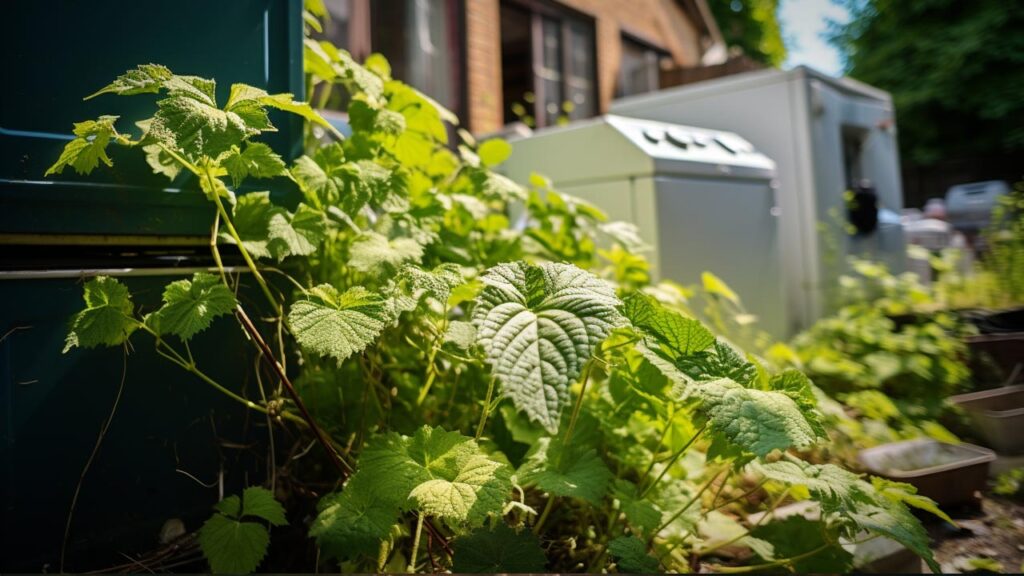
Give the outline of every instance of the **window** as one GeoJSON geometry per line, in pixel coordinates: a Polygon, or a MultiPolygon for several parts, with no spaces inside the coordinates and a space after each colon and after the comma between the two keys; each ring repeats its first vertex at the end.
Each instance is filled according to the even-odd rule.
{"type": "Polygon", "coordinates": [[[593,21],[545,3],[526,0],[502,2],[501,10],[502,76],[506,123],[519,120],[536,127],[550,126],[566,120],[592,116],[597,113],[594,31],[593,21]]]}
{"type": "MultiPolygon", "coordinates": [[[[324,0],[331,20],[325,24],[323,37],[352,53],[360,61],[372,52],[379,52],[389,59],[394,76],[420,90],[457,114],[463,115],[465,111],[463,5],[461,0],[324,0]]],[[[333,94],[325,107],[343,109],[346,104],[340,95],[333,94]]]]}
{"type": "Polygon", "coordinates": [[[624,34],[621,43],[621,56],[618,80],[615,93],[616,97],[620,97],[659,90],[660,60],[668,54],[663,51],[624,34]]]}

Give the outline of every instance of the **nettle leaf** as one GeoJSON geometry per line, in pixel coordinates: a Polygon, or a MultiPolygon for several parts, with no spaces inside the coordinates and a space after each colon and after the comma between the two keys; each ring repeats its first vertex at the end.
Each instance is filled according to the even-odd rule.
{"type": "Polygon", "coordinates": [[[537,537],[528,530],[516,531],[499,521],[492,529],[479,529],[466,536],[458,538],[453,542],[453,571],[457,573],[487,574],[500,573],[540,573],[545,571],[547,559],[537,537]]]}
{"type": "Polygon", "coordinates": [[[341,294],[332,285],[322,284],[309,290],[304,297],[293,304],[288,316],[289,323],[299,344],[306,349],[323,356],[333,357],[340,363],[351,355],[362,351],[378,337],[383,330],[394,318],[394,312],[388,304],[388,300],[380,295],[371,293],[362,287],[354,287],[341,294]]]}
{"type": "Polygon", "coordinates": [[[108,167],[112,166],[112,161],[106,153],[106,149],[112,137],[118,135],[113,123],[120,117],[116,116],[103,115],[96,120],[90,120],[74,124],[73,132],[77,136],[67,144],[58,160],[48,169],[44,175],[61,174],[66,166],[70,166],[79,174],[87,174],[96,168],[101,161],[108,167]]]}
{"type": "Polygon", "coordinates": [[[577,498],[596,504],[600,503],[606,492],[612,474],[594,448],[576,443],[566,446],[559,439],[541,438],[527,455],[518,472],[519,481],[524,487],[533,485],[553,495],[577,498]]]}
{"type": "Polygon", "coordinates": [[[649,501],[637,496],[638,491],[636,485],[628,480],[616,479],[614,483],[613,492],[614,496],[619,502],[621,510],[632,527],[640,532],[645,534],[659,527],[662,521],[662,512],[649,501]]]}
{"type": "Polygon", "coordinates": [[[699,409],[709,419],[711,432],[721,435],[730,442],[760,457],[764,456],[774,450],[785,450],[791,447],[807,447],[815,441],[816,433],[799,407],[790,397],[782,393],[745,388],[728,378],[710,381],[692,383],[682,389],[683,396],[690,395],[698,397],[701,403],[699,409]]]}
{"type": "Polygon", "coordinates": [[[444,335],[444,342],[463,350],[469,350],[476,344],[476,329],[471,323],[460,321],[451,321],[444,335]]]}
{"type": "Polygon", "coordinates": [[[916,517],[904,505],[894,502],[884,502],[880,504],[860,504],[857,508],[849,510],[849,517],[862,529],[874,534],[890,538],[900,543],[925,560],[932,572],[938,574],[942,573],[941,567],[935,560],[929,544],[929,537],[927,532],[916,517]]]}
{"type": "Polygon", "coordinates": [[[827,438],[827,432],[818,417],[819,411],[810,379],[803,373],[792,369],[788,369],[780,373],[772,376],[769,381],[769,386],[772,390],[780,392],[792,398],[802,412],[818,438],[827,438]]]}
{"type": "Polygon", "coordinates": [[[188,340],[197,333],[206,329],[217,316],[230,313],[237,304],[234,294],[217,276],[205,273],[196,273],[191,280],[180,280],[172,282],[166,286],[163,295],[163,306],[147,317],[147,322],[158,334],[173,334],[184,340],[188,340]]]}
{"type": "Polygon", "coordinates": [[[204,155],[214,158],[251,136],[273,128],[266,119],[243,109],[243,116],[235,112],[222,110],[217,107],[215,96],[215,81],[193,76],[174,76],[163,83],[169,94],[157,102],[158,110],[154,117],[154,133],[173,138],[173,145],[183,151],[187,157],[195,158],[204,155]]]}
{"type": "MultiPolygon", "coordinates": [[[[312,254],[325,236],[327,224],[321,213],[301,203],[294,215],[283,208],[272,203],[269,192],[254,192],[238,197],[234,210],[234,225],[247,251],[256,258],[267,258],[272,257],[280,261],[288,256],[297,255],[302,256],[312,254]]],[[[235,243],[234,238],[222,228],[220,239],[227,243],[235,243]]]]}
{"type": "Polygon", "coordinates": [[[115,346],[124,343],[139,325],[133,314],[133,305],[127,288],[117,280],[109,277],[99,276],[84,284],[84,299],[86,307],[72,318],[71,325],[63,352],[67,353],[70,349],[77,346],[88,348],[99,346],[115,346]]]}
{"type": "Polygon", "coordinates": [[[429,296],[442,304],[446,304],[453,288],[463,284],[465,280],[458,265],[450,263],[444,263],[429,271],[424,270],[414,265],[407,265],[402,268],[399,274],[399,278],[405,280],[410,293],[414,295],[429,296]]]}
{"type": "Polygon", "coordinates": [[[647,554],[647,547],[645,542],[636,536],[624,536],[613,539],[608,545],[608,553],[615,558],[620,570],[618,572],[647,574],[659,572],[659,563],[657,559],[647,554]]]}
{"type": "Polygon", "coordinates": [[[206,521],[197,534],[197,540],[214,573],[227,573],[231,574],[250,573],[259,565],[266,553],[269,543],[269,533],[266,527],[254,518],[277,526],[288,525],[283,508],[270,491],[259,487],[245,488],[241,499],[237,496],[229,496],[215,506],[216,512],[206,521]]]}
{"type": "Polygon", "coordinates": [[[87,100],[106,93],[113,93],[119,95],[132,95],[146,93],[156,93],[160,91],[165,81],[169,80],[173,75],[171,71],[164,66],[152,63],[139,65],[136,69],[130,70],[124,74],[117,77],[115,81],[84,99],[87,100]]]}
{"type": "Polygon", "coordinates": [[[380,541],[388,538],[399,513],[398,503],[392,492],[380,490],[379,479],[357,472],[345,485],[342,491],[327,495],[320,501],[318,514],[309,529],[310,536],[315,537],[325,554],[341,558],[348,558],[358,554],[372,555],[377,552],[380,541]]]}
{"type": "Polygon", "coordinates": [[[861,480],[859,476],[840,467],[829,464],[817,465],[795,460],[780,460],[772,463],[753,463],[750,467],[767,478],[791,486],[804,486],[821,503],[824,511],[829,512],[837,510],[842,506],[860,501],[859,489],[861,480]]]}
{"type": "Polygon", "coordinates": [[[553,434],[557,431],[562,410],[569,403],[569,385],[576,379],[595,348],[621,320],[617,308],[619,301],[609,284],[572,265],[549,263],[534,265],[516,262],[493,267],[481,277],[485,286],[476,300],[472,320],[478,331],[478,342],[482,345],[494,375],[501,382],[504,395],[511,398],[517,407],[553,434]]]}
{"type": "Polygon", "coordinates": [[[412,262],[417,264],[422,258],[424,250],[423,246],[411,238],[403,237],[392,239],[373,231],[368,231],[358,236],[349,247],[349,257],[348,266],[365,273],[393,272],[403,264],[412,262]]]}
{"type": "Polygon", "coordinates": [[[273,152],[271,148],[265,144],[257,142],[247,142],[244,151],[240,150],[238,146],[232,146],[230,150],[221,157],[220,162],[221,166],[225,168],[232,179],[233,184],[236,188],[247,178],[251,176],[257,178],[270,178],[287,174],[286,165],[280,156],[273,152]]]}
{"type": "Polygon", "coordinates": [[[871,476],[871,484],[883,497],[893,502],[897,502],[926,511],[952,524],[956,524],[953,519],[940,509],[935,501],[927,497],[917,494],[917,488],[910,484],[892,481],[887,479],[871,476]]]}
{"type": "Polygon", "coordinates": [[[218,513],[205,522],[197,534],[197,539],[213,573],[238,574],[252,573],[264,559],[269,543],[269,533],[266,527],[254,522],[245,522],[230,518],[218,513]]]}
{"type": "Polygon", "coordinates": [[[745,359],[742,354],[730,344],[719,339],[711,349],[689,356],[678,357],[676,361],[676,366],[691,378],[697,380],[712,380],[722,378],[727,378],[748,387],[756,386],[758,375],[757,366],[745,359]]]}
{"type": "MultiPolygon", "coordinates": [[[[751,532],[752,537],[772,543],[775,557],[788,558],[800,556],[824,546],[825,548],[814,554],[796,561],[793,567],[797,573],[847,573],[852,566],[854,556],[839,544],[836,535],[832,535],[826,540],[826,527],[823,523],[809,520],[797,514],[781,520],[775,520],[754,528],[751,532]]],[[[774,558],[763,558],[770,561],[774,558]]]]}
{"type": "Polygon", "coordinates": [[[685,317],[678,313],[668,309],[651,297],[640,293],[634,293],[627,298],[623,306],[623,313],[634,325],[649,334],[675,357],[691,355],[705,350],[715,344],[715,336],[697,320],[685,317]]]}

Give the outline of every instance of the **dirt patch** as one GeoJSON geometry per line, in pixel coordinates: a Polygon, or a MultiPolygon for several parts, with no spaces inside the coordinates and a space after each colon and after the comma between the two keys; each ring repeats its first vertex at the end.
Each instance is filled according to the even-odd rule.
{"type": "Polygon", "coordinates": [[[928,525],[928,531],[933,540],[933,549],[944,573],[961,573],[986,570],[1013,573],[1024,572],[1024,504],[1005,499],[984,497],[979,508],[955,510],[947,510],[951,517],[959,523],[959,529],[943,523],[928,525]]]}

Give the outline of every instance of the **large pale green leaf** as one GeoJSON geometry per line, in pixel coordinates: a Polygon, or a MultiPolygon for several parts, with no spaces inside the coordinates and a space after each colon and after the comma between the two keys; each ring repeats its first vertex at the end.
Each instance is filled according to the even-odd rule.
{"type": "Polygon", "coordinates": [[[376,339],[383,330],[394,318],[393,311],[384,297],[369,292],[361,287],[354,287],[341,294],[332,286],[325,284],[309,290],[305,296],[294,303],[288,316],[290,326],[299,344],[306,349],[321,355],[335,358],[339,363],[355,353],[360,352],[376,339]]]}
{"type": "Polygon", "coordinates": [[[525,486],[533,485],[553,495],[577,498],[596,504],[600,502],[607,490],[608,484],[613,476],[595,449],[578,442],[565,446],[560,439],[541,438],[530,452],[519,469],[518,476],[520,483],[525,486]]]}
{"type": "Polygon", "coordinates": [[[124,343],[139,324],[133,315],[133,305],[127,288],[115,279],[103,276],[99,276],[86,283],[84,287],[85,308],[73,317],[63,352],[67,352],[72,348],[78,346],[88,348],[99,346],[114,346],[124,343]]]}
{"type": "Polygon", "coordinates": [[[715,343],[715,336],[697,320],[685,317],[678,313],[670,310],[649,296],[638,292],[631,295],[624,303],[623,313],[636,327],[648,333],[674,356],[687,356],[707,349],[715,343]]]}
{"type": "Polygon", "coordinates": [[[502,573],[540,573],[545,571],[546,557],[538,539],[528,530],[516,531],[499,521],[492,529],[480,528],[468,535],[456,539],[453,544],[453,571],[457,573],[477,573],[481,574],[502,573]]]}
{"type": "Polygon", "coordinates": [[[548,263],[535,265],[518,262],[493,267],[482,277],[485,287],[476,300],[472,321],[478,332],[478,342],[482,345],[493,373],[501,383],[504,395],[511,398],[517,407],[552,433],[557,431],[561,413],[569,400],[569,386],[576,378],[596,347],[621,320],[616,308],[619,302],[609,284],[572,265],[548,263]]]}
{"type": "MultiPolygon", "coordinates": [[[[325,555],[346,558],[359,554],[375,555],[380,541],[388,537],[399,513],[399,506],[394,492],[380,489],[379,480],[358,471],[345,485],[342,490],[325,496],[320,502],[318,515],[310,526],[309,535],[316,538],[325,555]]],[[[379,479],[384,480],[392,478],[390,474],[379,479]]],[[[407,491],[401,499],[407,498],[407,491]]]]}
{"type": "Polygon", "coordinates": [[[61,174],[66,166],[70,166],[79,174],[87,174],[97,167],[101,161],[108,167],[112,166],[112,162],[106,152],[106,148],[110,141],[117,133],[114,124],[118,116],[100,116],[97,120],[75,123],[73,132],[77,136],[67,144],[58,160],[48,169],[44,175],[61,174]]]}
{"type": "Polygon", "coordinates": [[[214,81],[191,76],[174,76],[163,83],[168,92],[166,97],[157,102],[158,110],[154,117],[152,133],[167,139],[164,143],[179,148],[188,158],[197,159],[202,155],[215,158],[251,136],[272,128],[265,119],[251,114],[244,117],[235,112],[218,109],[216,102],[214,81]]]}
{"type": "MultiPolygon", "coordinates": [[[[271,202],[269,192],[252,192],[239,197],[234,210],[234,225],[247,251],[256,258],[273,258],[281,260],[288,256],[298,255],[300,256],[312,254],[324,237],[326,230],[326,221],[321,213],[301,203],[294,215],[271,202]]],[[[222,226],[220,238],[227,243],[234,243],[234,239],[222,226]]]]}
{"type": "Polygon", "coordinates": [[[232,178],[233,185],[237,187],[247,178],[251,176],[257,178],[270,178],[287,174],[285,163],[270,147],[265,144],[257,142],[247,142],[244,150],[240,150],[238,146],[233,146],[220,160],[221,164],[232,178]]]}
{"type": "Polygon", "coordinates": [[[374,231],[368,231],[359,236],[350,246],[348,266],[360,271],[369,273],[388,272],[395,272],[402,264],[411,263],[418,263],[422,259],[424,248],[412,238],[402,237],[391,239],[374,231]]]}
{"type": "Polygon", "coordinates": [[[164,66],[156,64],[142,64],[120,76],[110,84],[89,96],[85,98],[87,100],[106,93],[114,93],[120,95],[131,95],[145,93],[157,93],[162,89],[164,82],[170,79],[173,75],[171,71],[164,66]]]}
{"type": "Polygon", "coordinates": [[[147,318],[147,322],[158,334],[173,334],[186,341],[197,333],[208,328],[213,319],[221,315],[230,313],[237,305],[234,295],[217,276],[205,273],[196,273],[191,280],[179,280],[166,285],[163,295],[163,306],[147,318]]]}
{"type": "Polygon", "coordinates": [[[807,447],[817,438],[814,429],[793,399],[783,393],[750,389],[728,379],[710,381],[692,383],[684,388],[682,393],[696,396],[701,401],[700,409],[708,418],[712,432],[726,438],[730,443],[762,457],[774,450],[785,450],[791,447],[807,447]]]}

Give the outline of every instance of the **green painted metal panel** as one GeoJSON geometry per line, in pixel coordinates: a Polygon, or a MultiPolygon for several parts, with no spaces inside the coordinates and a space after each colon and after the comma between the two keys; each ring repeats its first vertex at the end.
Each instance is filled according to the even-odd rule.
{"type": "MultiPolygon", "coordinates": [[[[123,132],[154,111],[155,94],[126,97],[106,95],[84,102],[82,98],[109,83],[114,77],[141,63],[163,63],[178,73],[216,78],[218,101],[225,102],[231,83],[243,82],[274,92],[291,92],[301,99],[303,93],[301,0],[210,1],[206,0],[110,0],[83,2],[76,0],[30,0],[5,5],[0,47],[4,57],[0,72],[0,224],[0,233],[122,234],[204,235],[209,231],[213,213],[186,174],[170,185],[164,177],[154,175],[137,150],[113,150],[114,169],[101,168],[88,177],[69,171],[47,179],[42,176],[70,138],[72,123],[106,114],[120,114],[119,127],[123,132]]],[[[297,117],[276,112],[270,117],[280,131],[264,139],[289,160],[301,152],[303,126],[297,117]]],[[[286,179],[267,184],[277,194],[289,193],[286,179]]]]}

